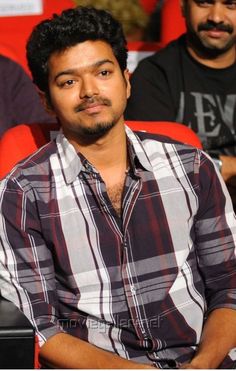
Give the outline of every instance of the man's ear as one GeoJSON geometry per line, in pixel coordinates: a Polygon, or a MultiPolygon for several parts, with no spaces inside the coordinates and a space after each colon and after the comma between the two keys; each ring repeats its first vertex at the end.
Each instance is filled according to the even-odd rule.
{"type": "Polygon", "coordinates": [[[130,73],[128,69],[125,69],[124,72],[124,78],[126,82],[126,88],[127,100],[130,96],[131,91],[130,78],[130,73]]]}
{"type": "Polygon", "coordinates": [[[46,92],[39,91],[39,95],[45,109],[47,113],[48,113],[53,116],[55,116],[55,115],[52,104],[51,103],[50,99],[49,94],[45,93],[46,92]]]}

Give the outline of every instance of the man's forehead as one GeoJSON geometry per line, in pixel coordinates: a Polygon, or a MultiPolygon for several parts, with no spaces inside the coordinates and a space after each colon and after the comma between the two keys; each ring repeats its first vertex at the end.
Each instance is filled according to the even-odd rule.
{"type": "Polygon", "coordinates": [[[86,42],[76,44],[75,46],[72,46],[62,51],[53,53],[49,59],[49,66],[57,67],[58,64],[60,64],[60,69],[63,65],[65,69],[69,66],[92,66],[97,63],[100,63],[100,61],[109,61],[114,63],[112,64],[116,64],[116,58],[110,45],[104,42],[100,41],[84,41],[86,42]]]}

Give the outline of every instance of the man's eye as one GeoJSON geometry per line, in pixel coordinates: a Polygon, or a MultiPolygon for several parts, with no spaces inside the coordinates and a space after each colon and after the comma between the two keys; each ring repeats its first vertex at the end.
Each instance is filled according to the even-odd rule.
{"type": "Polygon", "coordinates": [[[67,80],[64,84],[68,86],[69,86],[74,84],[74,80],[67,80]]]}
{"type": "Polygon", "coordinates": [[[106,70],[102,70],[104,71],[100,71],[99,74],[100,75],[104,77],[111,75],[110,74],[110,72],[106,70]]]}
{"type": "Polygon", "coordinates": [[[225,1],[225,3],[224,3],[227,8],[230,9],[236,9],[236,1],[225,1]]]}
{"type": "Polygon", "coordinates": [[[195,3],[200,6],[207,6],[212,5],[213,2],[211,0],[205,1],[207,0],[195,0],[195,3]]]}
{"type": "Polygon", "coordinates": [[[68,87],[72,86],[75,82],[74,80],[70,79],[71,80],[67,80],[65,81],[59,82],[59,86],[63,88],[64,86],[65,88],[68,87]]]}

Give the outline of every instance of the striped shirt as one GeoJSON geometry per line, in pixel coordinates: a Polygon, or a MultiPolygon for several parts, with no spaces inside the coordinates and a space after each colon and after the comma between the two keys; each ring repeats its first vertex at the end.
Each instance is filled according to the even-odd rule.
{"type": "MultiPolygon", "coordinates": [[[[165,368],[174,364],[164,360],[186,362],[192,358],[200,340],[203,325],[208,313],[217,308],[236,308],[236,258],[235,254],[236,224],[230,200],[223,181],[215,170],[214,165],[205,153],[197,149],[154,134],[136,133],[126,128],[129,155],[131,166],[126,178],[122,198],[122,215],[118,216],[107,194],[105,185],[99,173],[82,155],[78,154],[61,132],[57,138],[20,163],[0,184],[0,286],[2,295],[16,304],[34,324],[42,345],[50,336],[60,332],[67,332],[101,348],[137,362],[153,363],[165,368]]],[[[230,368],[236,358],[236,349],[233,349],[220,366],[230,368]]]]}

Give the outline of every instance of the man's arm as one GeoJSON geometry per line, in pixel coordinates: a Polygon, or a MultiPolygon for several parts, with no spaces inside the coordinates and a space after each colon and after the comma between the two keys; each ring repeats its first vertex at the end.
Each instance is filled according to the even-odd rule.
{"type": "Polygon", "coordinates": [[[98,348],[84,341],[67,334],[62,333],[53,336],[44,344],[40,351],[40,362],[45,366],[54,368],[73,369],[146,369],[155,368],[150,365],[141,364],[127,360],[110,352],[98,348]]]}
{"type": "Polygon", "coordinates": [[[192,361],[182,367],[184,368],[198,368],[200,369],[217,368],[222,362],[232,348],[236,347],[236,269],[235,238],[236,228],[234,215],[231,202],[223,180],[207,158],[203,151],[200,155],[199,182],[199,206],[195,226],[196,236],[195,240],[196,252],[198,259],[198,267],[205,284],[206,303],[208,312],[199,343],[199,347],[192,361]]]}
{"type": "Polygon", "coordinates": [[[183,366],[183,368],[194,369],[216,369],[224,359],[229,352],[232,348],[236,347],[236,310],[225,308],[215,309],[215,310],[211,312],[204,326],[199,348],[199,349],[195,356],[190,363],[183,366]]]}

